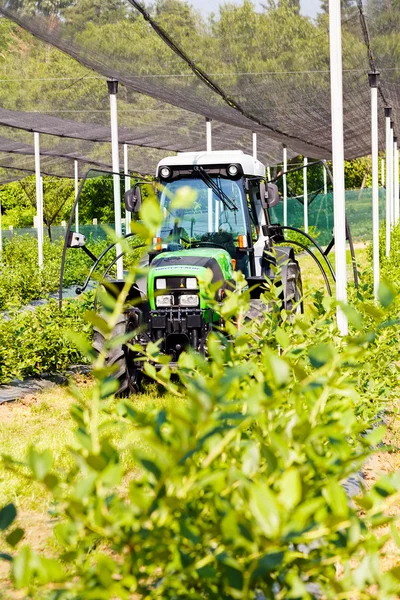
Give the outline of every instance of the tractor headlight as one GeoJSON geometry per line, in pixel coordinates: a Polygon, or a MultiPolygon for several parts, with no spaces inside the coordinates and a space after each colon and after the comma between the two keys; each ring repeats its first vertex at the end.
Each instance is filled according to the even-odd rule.
{"type": "Polygon", "coordinates": [[[159,307],[166,307],[173,306],[174,303],[174,299],[172,295],[161,295],[156,297],[155,302],[156,300],[156,306],[159,307]]]}
{"type": "Polygon", "coordinates": [[[238,168],[236,165],[232,164],[228,166],[228,174],[232,177],[234,177],[238,175],[238,168]]]}
{"type": "Polygon", "coordinates": [[[186,288],[189,289],[197,289],[198,287],[197,279],[195,277],[191,277],[186,279],[186,288]]]}
{"type": "Polygon", "coordinates": [[[166,179],[167,179],[171,176],[172,172],[171,168],[165,166],[160,169],[160,174],[161,178],[166,179]]]}
{"type": "Polygon", "coordinates": [[[179,303],[181,306],[190,307],[197,307],[199,304],[199,296],[197,295],[192,295],[186,294],[188,295],[181,295],[179,298],[179,303]]]}
{"type": "Polygon", "coordinates": [[[166,284],[166,279],[164,278],[159,278],[157,279],[156,280],[156,289],[159,290],[166,289],[167,285],[166,284]]]}

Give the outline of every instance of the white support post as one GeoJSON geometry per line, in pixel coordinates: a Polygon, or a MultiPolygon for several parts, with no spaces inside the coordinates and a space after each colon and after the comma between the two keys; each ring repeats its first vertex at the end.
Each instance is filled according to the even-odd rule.
{"type": "MultiPolygon", "coordinates": [[[[332,132],[333,197],[334,215],[335,260],[336,274],[336,300],[342,302],[347,302],[347,285],[345,199],[344,164],[343,118],[342,56],[341,23],[341,5],[340,0],[329,0],[329,28],[330,50],[330,76],[331,98],[332,132]]],[[[348,331],[348,323],[347,318],[343,311],[338,306],[337,311],[337,324],[341,335],[346,335],[348,331]]]]}
{"type": "MultiPolygon", "coordinates": [[[[114,197],[115,232],[118,238],[122,237],[121,207],[120,175],[119,156],[118,129],[117,101],[118,81],[114,80],[107,81],[110,100],[111,137],[112,151],[113,185],[114,197]]],[[[122,257],[117,260],[117,280],[123,280],[123,262],[122,257]]],[[[121,245],[117,243],[116,250],[117,257],[121,254],[122,250],[121,245]]]]}
{"type": "Polygon", "coordinates": [[[271,171],[269,166],[267,166],[267,178],[269,182],[271,178],[271,171]]]}
{"type": "Polygon", "coordinates": [[[34,143],[35,165],[35,176],[36,194],[37,216],[37,228],[38,250],[38,264],[41,269],[43,265],[43,195],[40,168],[40,141],[38,132],[34,132],[34,143]]]}
{"type": "Polygon", "coordinates": [[[283,179],[283,216],[284,226],[287,226],[287,180],[286,176],[287,166],[287,146],[283,144],[283,172],[284,170],[283,179]]]}
{"type": "Polygon", "coordinates": [[[398,200],[399,194],[398,171],[398,151],[397,136],[394,135],[393,140],[393,190],[392,213],[392,224],[397,226],[398,218],[398,200]]]}
{"type": "MultiPolygon", "coordinates": [[[[213,192],[209,187],[208,192],[208,232],[214,232],[213,213],[213,192]]],[[[207,152],[212,152],[212,122],[210,118],[206,118],[206,148],[207,152]]]]}
{"type": "Polygon", "coordinates": [[[399,221],[400,215],[400,199],[399,176],[399,150],[397,136],[395,139],[395,183],[395,225],[397,225],[399,221]]]}
{"type": "Polygon", "coordinates": [[[253,132],[252,136],[253,148],[253,159],[256,160],[257,160],[257,133],[253,132]]]}
{"type": "MultiPolygon", "coordinates": [[[[75,196],[75,200],[78,196],[79,188],[79,178],[78,161],[74,159],[74,176],[75,196]]],[[[79,231],[79,210],[78,203],[76,204],[75,215],[75,229],[78,234],[79,231]]]]}
{"type": "Polygon", "coordinates": [[[304,230],[307,234],[308,232],[308,195],[307,174],[308,170],[307,166],[308,164],[308,160],[305,156],[304,158],[303,179],[303,199],[304,203],[303,207],[304,217],[304,230]]]}
{"type": "Polygon", "coordinates": [[[380,276],[379,245],[379,163],[378,154],[379,150],[378,145],[378,97],[377,93],[379,74],[378,72],[369,72],[369,82],[371,90],[371,143],[372,165],[372,225],[373,247],[373,274],[374,292],[375,298],[377,298],[380,276]]]}
{"type": "MultiPolygon", "coordinates": [[[[129,164],[128,145],[125,143],[123,147],[124,151],[124,164],[125,186],[125,194],[131,187],[131,179],[129,175],[129,164]]],[[[127,234],[131,232],[130,223],[131,225],[131,212],[126,210],[125,211],[125,233],[127,234]]]]}
{"type": "Polygon", "coordinates": [[[324,191],[324,195],[326,196],[328,192],[327,191],[327,171],[324,163],[323,166],[323,179],[324,191]]]}
{"type": "Polygon", "coordinates": [[[390,158],[391,164],[391,196],[390,201],[391,199],[390,210],[390,224],[392,229],[394,222],[394,130],[394,126],[393,121],[391,121],[390,128],[390,140],[391,154],[390,158]]]}
{"type": "Polygon", "coordinates": [[[219,231],[219,227],[220,211],[220,200],[218,199],[216,199],[215,204],[215,227],[214,231],[217,232],[219,231]]]}
{"type": "Polygon", "coordinates": [[[386,132],[386,245],[385,243],[386,256],[389,256],[390,252],[391,232],[391,196],[392,190],[391,167],[392,148],[391,137],[391,113],[392,109],[386,106],[385,110],[386,132]]]}
{"type": "Polygon", "coordinates": [[[2,213],[1,196],[0,198],[0,259],[1,257],[1,256],[3,248],[2,231],[2,213]]]}
{"type": "Polygon", "coordinates": [[[212,150],[212,120],[208,118],[206,118],[206,148],[207,152],[211,152],[212,150]]]}

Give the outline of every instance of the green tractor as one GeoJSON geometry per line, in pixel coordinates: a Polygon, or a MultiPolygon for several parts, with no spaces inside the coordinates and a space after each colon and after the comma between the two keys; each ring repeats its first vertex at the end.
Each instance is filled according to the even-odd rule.
{"type": "MultiPolygon", "coordinates": [[[[245,276],[251,297],[248,319],[261,319],[266,307],[260,298],[266,278],[273,279],[279,265],[283,306],[288,311],[302,311],[302,289],[300,268],[291,245],[282,245],[284,238],[281,226],[271,224],[269,209],[280,201],[277,187],[265,181],[265,165],[240,151],[214,151],[209,152],[182,153],[164,159],[158,164],[156,176],[160,191],[158,199],[165,218],[154,240],[153,246],[142,263],[150,266],[146,281],[137,281],[128,294],[131,305],[120,318],[113,335],[141,329],[133,342],[144,347],[151,341],[158,344],[161,352],[171,357],[172,366],[176,365],[181,353],[189,348],[205,354],[209,332],[221,325],[220,317],[207,305],[200,286],[206,271],[212,271],[212,283],[219,283],[215,300],[223,302],[227,290],[235,290],[234,270],[240,270],[245,276]],[[175,208],[173,200],[185,185],[196,191],[195,202],[189,209],[175,208]]],[[[115,366],[115,375],[119,381],[119,395],[137,390],[141,376],[142,363],[128,346],[122,345],[109,352],[106,364],[115,366]]],[[[84,236],[68,230],[65,247],[82,247],[95,261],[83,288],[77,289],[78,294],[87,286],[89,279],[105,252],[98,259],[86,248],[84,236]]],[[[142,200],[142,182],[125,193],[126,210],[138,214],[142,200]]],[[[100,352],[105,341],[100,330],[94,329],[94,348],[100,352]]],[[[124,280],[112,280],[115,286],[122,288],[124,280]]]]}

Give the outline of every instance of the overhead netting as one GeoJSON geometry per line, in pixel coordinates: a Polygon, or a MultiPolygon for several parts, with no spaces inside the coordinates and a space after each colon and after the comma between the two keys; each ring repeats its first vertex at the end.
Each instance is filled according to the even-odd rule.
{"type": "MultiPolygon", "coordinates": [[[[34,2],[30,0],[0,0],[0,9],[3,14],[42,40],[52,44],[80,62],[81,66],[32,39],[8,21],[1,25],[18,51],[2,59],[0,102],[4,108],[40,111],[42,119],[57,116],[96,125],[105,124],[108,119],[106,83],[84,68],[89,67],[105,77],[114,77],[124,84],[119,98],[121,127],[136,127],[135,143],[171,150],[197,149],[204,144],[204,116],[216,120],[213,139],[215,148],[244,145],[247,151],[251,148],[250,131],[266,137],[259,154],[268,163],[279,162],[283,142],[295,153],[317,158],[329,158],[331,151],[328,15],[323,11],[314,22],[300,15],[296,3],[281,2],[259,12],[246,0],[241,5],[227,4],[211,19],[197,13],[187,4],[178,0],[160,0],[149,13],[136,0],[105,0],[100,5],[93,0],[34,2]]],[[[382,71],[381,109],[388,100],[396,110],[398,94],[396,31],[390,23],[391,9],[376,0],[363,7],[349,1],[345,3],[342,16],[345,155],[348,159],[370,153],[370,96],[367,74],[373,64],[367,47],[364,23],[368,24],[376,67],[382,71]],[[367,17],[359,14],[362,7],[367,17]]],[[[383,109],[380,115],[380,147],[385,146],[383,109]]]]}

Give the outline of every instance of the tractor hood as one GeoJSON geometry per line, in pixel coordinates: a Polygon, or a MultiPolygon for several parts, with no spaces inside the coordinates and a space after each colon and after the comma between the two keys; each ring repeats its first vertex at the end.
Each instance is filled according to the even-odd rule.
{"type": "Polygon", "coordinates": [[[233,281],[233,273],[232,260],[228,252],[221,248],[193,248],[191,249],[184,249],[171,252],[163,252],[153,259],[148,277],[148,295],[151,308],[155,310],[155,291],[162,288],[156,285],[156,279],[165,279],[167,283],[167,288],[178,289],[176,288],[186,289],[186,278],[193,278],[202,279],[209,268],[213,274],[212,283],[219,282],[233,281]]]}

